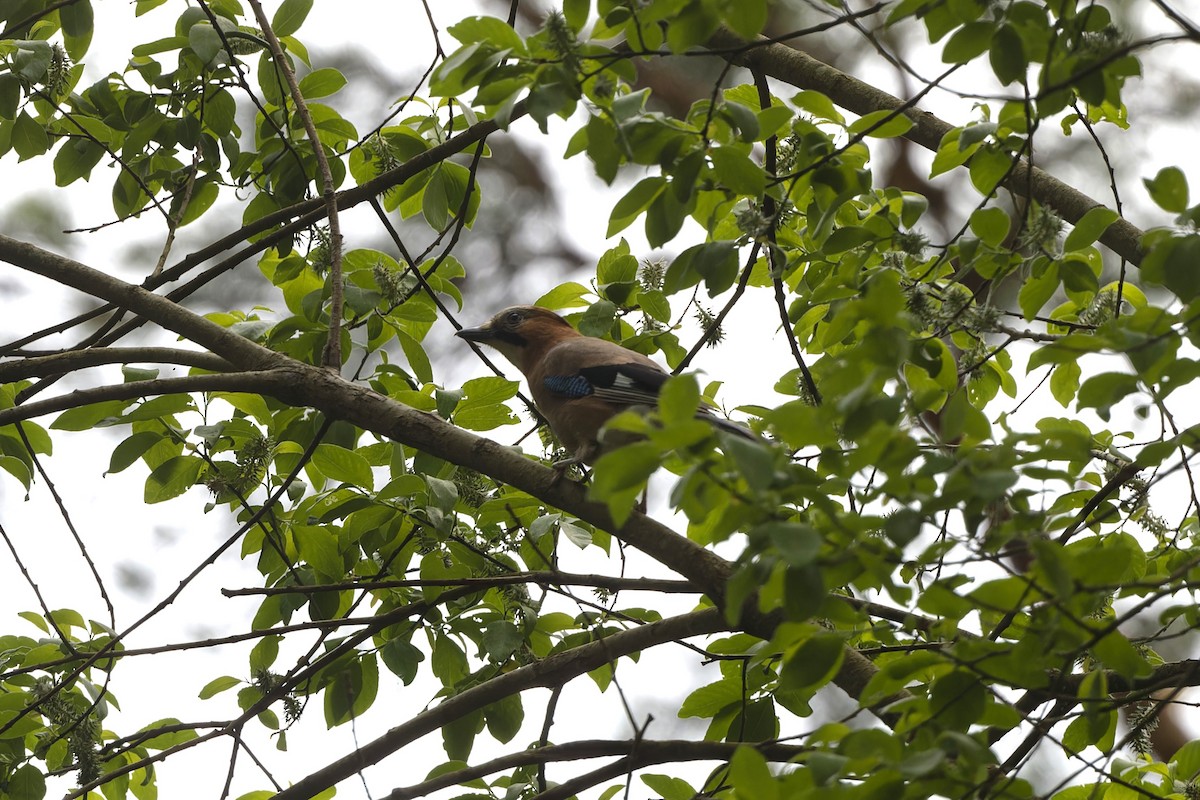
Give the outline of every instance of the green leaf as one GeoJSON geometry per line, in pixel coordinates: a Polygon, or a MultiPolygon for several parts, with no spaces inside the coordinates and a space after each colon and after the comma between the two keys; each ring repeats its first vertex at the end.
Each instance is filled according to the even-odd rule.
{"type": "Polygon", "coordinates": [[[1008,235],[1011,225],[1011,220],[1008,213],[1003,208],[989,207],[976,210],[971,215],[969,223],[971,231],[983,242],[992,247],[999,247],[1008,235]]]}
{"type": "Polygon", "coordinates": [[[0,455],[0,468],[7,472],[17,479],[28,492],[31,486],[33,477],[29,467],[25,462],[18,458],[6,455],[0,455]]]}
{"type": "Polygon", "coordinates": [[[191,27],[188,32],[188,42],[190,47],[204,64],[211,64],[216,57],[225,48],[219,34],[209,22],[199,22],[191,27]]]}
{"type": "Polygon", "coordinates": [[[1051,373],[1050,382],[1051,395],[1064,407],[1068,407],[1075,398],[1080,386],[1081,368],[1078,362],[1074,360],[1068,360],[1057,365],[1051,373]]]}
{"type": "Polygon", "coordinates": [[[264,636],[252,649],[249,659],[249,665],[254,675],[271,667],[277,658],[279,650],[279,643],[282,637],[278,635],[264,636]]]}
{"type": "Polygon", "coordinates": [[[736,193],[759,197],[765,189],[766,181],[765,171],[744,152],[738,148],[726,146],[713,149],[709,154],[713,164],[714,171],[719,181],[725,186],[736,193]]]}
{"type": "Polygon", "coordinates": [[[987,704],[987,689],[975,675],[964,669],[956,669],[935,681],[930,696],[930,710],[941,726],[965,731],[982,716],[987,704]]]}
{"type": "Polygon", "coordinates": [[[505,743],[510,741],[519,733],[524,721],[524,710],[520,694],[512,694],[484,708],[484,715],[488,731],[498,742],[505,743]]]}
{"type": "Polygon", "coordinates": [[[1171,757],[1170,762],[1176,765],[1178,776],[1185,781],[1191,782],[1200,772],[1200,740],[1194,740],[1185,744],[1171,757]]]}
{"type": "Polygon", "coordinates": [[[1026,320],[1032,320],[1041,310],[1057,290],[1060,284],[1057,262],[1049,262],[1040,275],[1036,273],[1022,284],[1018,294],[1018,303],[1024,315],[1026,320]]]}
{"type": "Polygon", "coordinates": [[[794,96],[791,101],[799,108],[810,113],[817,118],[843,124],[844,118],[830,99],[825,94],[812,90],[804,90],[794,96]]]}
{"type": "Polygon", "coordinates": [[[498,50],[510,50],[519,55],[527,55],[526,45],[520,35],[504,20],[488,16],[475,16],[466,18],[448,27],[448,32],[464,45],[480,42],[486,43],[498,50]]]}
{"type": "Polygon", "coordinates": [[[983,22],[972,22],[963,26],[954,33],[946,43],[942,55],[943,63],[958,64],[965,63],[987,51],[992,41],[995,30],[993,23],[983,22]]]}
{"type": "Polygon", "coordinates": [[[817,613],[825,599],[825,584],[821,572],[814,563],[788,568],[785,573],[784,582],[784,609],[789,619],[795,621],[807,620],[817,613]]]}
{"type": "Polygon", "coordinates": [[[564,0],[562,7],[563,14],[568,24],[576,33],[580,32],[586,23],[590,10],[591,0],[564,0]]]}
{"type": "Polygon", "coordinates": [[[336,93],[346,85],[347,81],[341,72],[333,68],[321,68],[310,73],[300,80],[299,87],[303,96],[307,99],[312,99],[329,96],[336,93]]]}
{"type": "Polygon", "coordinates": [[[426,658],[423,652],[409,642],[401,639],[394,639],[387,642],[380,650],[380,656],[386,667],[401,679],[406,686],[412,683],[418,672],[420,663],[426,658]]]}
{"type": "Polygon", "coordinates": [[[688,204],[691,198],[683,202],[674,191],[665,191],[655,198],[647,211],[645,227],[647,239],[652,247],[660,247],[672,239],[680,230],[688,214],[688,204]]]}
{"type": "Polygon", "coordinates": [[[882,109],[867,114],[857,120],[849,126],[848,132],[852,134],[863,134],[876,138],[892,138],[904,135],[914,126],[914,122],[902,113],[886,109],[882,109]]]}
{"type": "Polygon", "coordinates": [[[433,378],[431,363],[421,343],[397,326],[393,326],[397,335],[397,339],[413,373],[420,382],[424,384],[432,382],[433,378]]]}
{"type": "Polygon", "coordinates": [[[660,774],[641,774],[641,779],[651,790],[663,800],[691,800],[696,797],[696,791],[692,786],[682,779],[660,774]]]}
{"type": "Polygon", "coordinates": [[[1190,302],[1200,296],[1200,236],[1193,234],[1185,236],[1173,236],[1157,242],[1143,258],[1141,269],[1142,274],[1145,279],[1162,285],[1169,289],[1185,302],[1190,302]]]}
{"type": "Polygon", "coordinates": [[[198,695],[200,699],[208,699],[220,693],[237,686],[242,683],[239,679],[228,676],[225,676],[214,679],[204,686],[198,695]]]}
{"type": "Polygon", "coordinates": [[[374,701],[378,687],[378,667],[375,657],[363,657],[349,661],[341,671],[335,674],[333,681],[325,689],[325,702],[324,707],[326,723],[330,727],[339,725],[361,716],[374,701]]]}
{"type": "Polygon", "coordinates": [[[735,434],[723,431],[719,433],[722,448],[733,460],[737,467],[737,471],[745,480],[748,486],[755,492],[765,492],[775,480],[775,457],[773,451],[763,442],[750,441],[735,434]]]}
{"type": "Polygon", "coordinates": [[[1092,244],[1119,218],[1117,212],[1102,206],[1091,208],[1077,223],[1064,242],[1063,248],[1065,252],[1080,250],[1092,244]]]}
{"type": "Polygon", "coordinates": [[[741,701],[742,697],[740,682],[726,679],[700,687],[692,692],[681,704],[678,714],[680,718],[696,717],[705,718],[715,717],[722,710],[741,701]]]}
{"type": "Polygon", "coordinates": [[[1123,634],[1114,630],[1106,635],[1093,646],[1093,652],[1105,665],[1130,680],[1149,677],[1154,671],[1146,659],[1123,634]]]}
{"type": "Polygon", "coordinates": [[[671,306],[663,292],[658,290],[643,290],[637,297],[639,306],[649,317],[663,323],[669,322],[671,318],[671,306]]]}
{"type": "Polygon", "coordinates": [[[2,72],[0,76],[0,118],[13,121],[16,117],[21,95],[21,83],[19,78],[10,72],[2,72]]]}
{"type": "Polygon", "coordinates": [[[343,560],[339,552],[337,534],[327,527],[314,525],[294,525],[292,531],[301,559],[326,579],[335,579],[344,573],[343,560]]]}
{"type": "Polygon", "coordinates": [[[1183,172],[1177,167],[1172,166],[1161,169],[1153,179],[1144,179],[1143,181],[1153,201],[1161,208],[1166,211],[1176,213],[1182,212],[1187,208],[1189,195],[1187,180],[1183,172]]]}
{"type": "Polygon", "coordinates": [[[195,405],[190,395],[177,394],[175,395],[165,395],[153,398],[140,403],[121,417],[121,422],[130,422],[152,420],[190,411],[195,411],[195,405]]]}
{"type": "Polygon", "coordinates": [[[749,536],[752,542],[769,541],[789,565],[797,567],[807,566],[813,563],[820,551],[822,543],[820,534],[810,526],[802,523],[779,521],[771,521],[756,526],[749,531],[749,536]]]}
{"type": "Polygon", "coordinates": [[[694,0],[690,0],[670,21],[667,31],[667,43],[673,53],[681,53],[691,47],[702,44],[710,38],[720,24],[720,18],[710,9],[709,4],[694,0]]]}
{"type": "Polygon", "coordinates": [[[1024,78],[1028,67],[1028,58],[1025,52],[1024,43],[1021,37],[1011,25],[1005,23],[995,29],[989,46],[989,60],[994,73],[1003,85],[1007,85],[1024,78]]]}
{"type": "Polygon", "coordinates": [[[559,529],[566,538],[580,549],[584,549],[592,544],[595,537],[591,531],[569,520],[560,520],[559,525],[559,529]]]}
{"type": "Polygon", "coordinates": [[[302,26],[313,5],[313,0],[283,0],[273,17],[271,23],[272,29],[278,37],[292,36],[302,26]]]}
{"type": "Polygon", "coordinates": [[[582,307],[588,305],[587,301],[581,298],[591,293],[591,289],[577,282],[568,282],[559,285],[537,299],[534,305],[553,310],[582,307]]]}
{"type": "Polygon", "coordinates": [[[498,620],[488,624],[484,631],[482,638],[483,649],[494,663],[505,663],[523,643],[524,638],[519,628],[509,620],[498,620]]]}
{"type": "Polygon", "coordinates": [[[768,15],[768,0],[737,0],[723,4],[722,18],[727,26],[745,40],[752,40],[764,30],[768,15]]]}
{"type": "Polygon", "coordinates": [[[131,401],[112,400],[67,410],[57,417],[49,427],[54,430],[77,431],[90,430],[103,421],[118,418],[131,401]]]}
{"type": "Polygon", "coordinates": [[[113,451],[107,473],[115,474],[121,472],[140,458],[152,447],[163,439],[163,434],[155,431],[141,431],[131,435],[120,443],[113,451]]]}
{"type": "Polygon", "coordinates": [[[312,456],[312,464],[327,477],[335,481],[348,483],[354,486],[371,490],[374,485],[371,467],[366,458],[354,451],[330,443],[321,443],[312,456]]]}
{"type": "Polygon", "coordinates": [[[730,762],[729,773],[729,781],[740,797],[752,797],[758,800],[776,800],[780,795],[780,784],[776,782],[764,756],[752,747],[740,746],[735,752],[730,762]]]}
{"type": "Polygon", "coordinates": [[[44,127],[30,116],[27,111],[21,111],[14,123],[11,136],[11,143],[13,148],[17,153],[21,161],[43,154],[49,149],[49,138],[44,127]]]}
{"type": "MultiPolygon", "coordinates": [[[[1103,419],[1108,420],[1108,410],[1115,404],[1130,394],[1138,391],[1138,379],[1136,375],[1125,373],[1107,372],[1090,376],[1079,389],[1078,402],[1080,408],[1092,407],[1098,409],[1103,419]]],[[[1075,365],[1078,371],[1078,362],[1072,361],[1060,366],[1075,365]]]]}
{"type": "MultiPolygon", "coordinates": [[[[165,750],[196,739],[198,735],[195,730],[188,729],[165,732],[139,740],[140,746],[153,750],[165,750]]],[[[178,718],[163,718],[155,721],[144,726],[140,732],[150,732],[160,728],[178,726],[182,724],[178,718]]]]}
{"type": "Polygon", "coordinates": [[[608,300],[600,300],[588,307],[578,325],[579,331],[588,336],[603,336],[611,330],[615,317],[617,309],[614,303],[608,300]]]}
{"type": "Polygon", "coordinates": [[[780,672],[779,681],[780,688],[788,690],[801,690],[812,691],[828,683],[837,673],[841,665],[845,648],[845,644],[841,637],[835,634],[826,632],[818,632],[808,638],[786,659],[780,672]]]}
{"type": "Polygon", "coordinates": [[[622,524],[632,510],[636,498],[650,476],[661,464],[661,456],[656,446],[648,442],[637,442],[603,454],[597,459],[593,467],[593,479],[588,492],[590,498],[607,503],[610,513],[618,525],[622,524]]]}
{"type": "Polygon", "coordinates": [[[31,764],[24,764],[13,771],[7,782],[6,797],[12,800],[41,800],[45,797],[46,791],[45,778],[40,770],[31,764]]]}
{"type": "MultiPolygon", "coordinates": [[[[91,6],[91,0],[78,0],[70,5],[59,7],[59,22],[62,26],[62,34],[76,38],[91,37],[91,30],[95,23],[94,16],[91,6]]],[[[78,56],[72,53],[70,58],[78,60],[78,56]]]]}
{"type": "Polygon", "coordinates": [[[659,395],[659,408],[662,419],[667,425],[678,424],[692,419],[698,410],[700,402],[700,392],[698,382],[693,374],[671,376],[663,385],[659,395]]]}
{"type": "Polygon", "coordinates": [[[610,216],[606,236],[611,237],[630,225],[658,196],[665,189],[667,182],[665,178],[660,176],[653,176],[640,181],[616,203],[610,216]]]}
{"type": "Polygon", "coordinates": [[[972,183],[983,196],[991,196],[1013,168],[1014,156],[1001,148],[992,146],[984,146],[974,153],[970,160],[969,171],[972,183]]]}
{"type": "Polygon", "coordinates": [[[467,381],[462,387],[464,395],[456,407],[454,413],[454,423],[470,430],[483,431],[490,430],[503,425],[520,422],[504,402],[515,396],[519,388],[518,383],[499,376],[488,376],[467,381]]]}
{"type": "Polygon", "coordinates": [[[194,456],[183,455],[170,458],[153,470],[146,480],[144,491],[144,503],[151,504],[165,501],[181,495],[197,483],[206,466],[205,460],[194,456]]]}

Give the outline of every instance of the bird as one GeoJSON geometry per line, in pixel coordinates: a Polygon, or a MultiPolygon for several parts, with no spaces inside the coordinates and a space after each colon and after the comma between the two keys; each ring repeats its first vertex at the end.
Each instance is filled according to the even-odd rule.
{"type": "MultiPolygon", "coordinates": [[[[537,306],[520,305],[506,308],[478,327],[460,329],[455,335],[467,341],[490,346],[504,356],[526,377],[534,404],[560,442],[575,455],[553,465],[560,470],[575,464],[590,465],[602,453],[600,434],[606,422],[625,409],[656,406],[660,390],[671,375],[652,359],[607,340],[581,334],[556,312],[537,306]]],[[[751,440],[759,440],[748,428],[714,415],[709,407],[702,406],[695,415],[720,429],[751,440]]]]}

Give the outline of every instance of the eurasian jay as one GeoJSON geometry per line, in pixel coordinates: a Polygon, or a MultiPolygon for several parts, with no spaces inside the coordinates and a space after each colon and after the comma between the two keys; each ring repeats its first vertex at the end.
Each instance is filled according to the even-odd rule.
{"type": "MultiPolygon", "coordinates": [[[[455,334],[465,340],[489,345],[501,353],[525,375],[535,405],[561,443],[575,454],[573,458],[554,464],[560,469],[575,463],[591,464],[600,451],[599,432],[612,416],[634,406],[656,406],[659,391],[670,375],[648,357],[609,341],[580,334],[563,317],[537,306],[514,306],[503,310],[479,327],[462,329],[455,334]]],[[[713,415],[708,407],[700,407],[697,416],[726,431],[752,439],[757,438],[745,427],[713,415]]]]}

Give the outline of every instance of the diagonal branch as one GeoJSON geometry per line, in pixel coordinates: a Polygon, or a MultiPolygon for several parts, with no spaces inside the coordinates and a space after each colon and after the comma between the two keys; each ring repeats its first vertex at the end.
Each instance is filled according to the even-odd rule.
{"type": "MultiPolygon", "coordinates": [[[[932,114],[921,111],[902,100],[786,45],[770,43],[761,37],[753,43],[748,43],[727,30],[720,30],[708,42],[713,49],[744,49],[730,57],[739,65],[752,68],[796,87],[816,90],[828,96],[837,105],[859,115],[885,109],[902,113],[915,124],[905,138],[936,153],[946,134],[953,130],[953,126],[932,114]]],[[[1055,209],[1070,222],[1076,223],[1090,210],[1104,206],[1096,200],[1021,159],[1010,173],[1004,184],[1013,192],[1030,197],[1055,209]]],[[[1100,237],[1100,241],[1131,263],[1140,264],[1142,230],[1120,217],[1100,237]]]]}
{"type": "Polygon", "coordinates": [[[503,756],[481,764],[438,776],[416,785],[393,790],[382,800],[411,800],[503,770],[526,765],[615,756],[627,756],[617,774],[622,774],[631,768],[627,762],[632,759],[638,762],[634,768],[656,763],[702,760],[727,761],[741,746],[752,746],[771,761],[786,762],[806,752],[811,752],[811,748],[792,745],[678,740],[584,740],[529,749],[503,756]]]}
{"type": "Polygon", "coordinates": [[[348,755],[317,770],[274,796],[274,800],[297,800],[311,797],[383,759],[421,737],[442,727],[450,722],[499,700],[528,689],[554,687],[619,658],[657,645],[691,637],[715,633],[728,627],[718,609],[706,609],[652,623],[606,637],[516,669],[464,691],[437,706],[420,713],[348,755]]]}

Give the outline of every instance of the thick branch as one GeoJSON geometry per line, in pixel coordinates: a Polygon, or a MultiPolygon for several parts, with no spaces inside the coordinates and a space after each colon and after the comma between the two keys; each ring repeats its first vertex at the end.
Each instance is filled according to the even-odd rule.
{"type": "MultiPolygon", "coordinates": [[[[826,95],[837,105],[859,115],[883,109],[903,112],[915,125],[904,137],[936,153],[944,136],[954,128],[950,124],[931,114],[912,107],[902,100],[819,61],[797,49],[760,38],[759,42],[731,57],[735,63],[754,69],[799,88],[816,90],[826,95]]],[[[1053,208],[1070,222],[1076,223],[1090,210],[1103,206],[1099,202],[1021,159],[1004,184],[1013,192],[1030,197],[1053,208]]],[[[1117,219],[1099,239],[1120,256],[1134,264],[1140,264],[1142,231],[1124,219],[1117,219]]],[[[720,30],[708,41],[711,48],[723,50],[747,46],[746,42],[727,30],[720,30]]]]}
{"type": "Polygon", "coordinates": [[[160,296],[68,258],[0,234],[0,260],[75,289],[92,297],[106,300],[141,315],[245,369],[262,369],[287,361],[283,357],[160,296]]]}
{"type": "MultiPolygon", "coordinates": [[[[640,766],[656,763],[702,760],[726,761],[745,743],[677,740],[585,740],[534,748],[506,755],[478,765],[436,777],[416,785],[393,790],[384,800],[410,800],[507,769],[526,765],[614,756],[629,756],[635,758],[640,766]]],[[[785,762],[812,749],[806,747],[775,744],[750,744],[770,761],[785,762]]]]}
{"type": "Polygon", "coordinates": [[[366,768],[423,736],[463,716],[504,698],[532,688],[557,686],[625,655],[664,643],[725,630],[727,626],[718,609],[709,609],[663,620],[609,636],[506,673],[469,689],[417,715],[346,756],[312,773],[276,795],[274,800],[297,800],[311,797],[366,768]]]}
{"type": "Polygon", "coordinates": [[[225,360],[206,352],[164,347],[130,347],[126,348],[93,348],[50,355],[27,358],[0,363],[0,383],[7,383],[29,378],[69,374],[81,369],[111,364],[154,363],[192,366],[215,372],[225,372],[232,369],[232,365],[225,360]]]}
{"type": "Polygon", "coordinates": [[[549,571],[532,571],[477,578],[381,580],[350,581],[334,584],[264,587],[250,587],[238,589],[222,589],[222,594],[227,597],[258,595],[311,594],[327,591],[364,590],[437,586],[473,586],[483,588],[529,583],[544,585],[559,585],[592,587],[613,591],[649,591],[667,593],[698,593],[699,589],[688,581],[642,578],[625,578],[595,574],[583,574],[549,571]]]}
{"type": "MultiPolygon", "coordinates": [[[[1111,670],[1105,672],[1109,694],[1137,693],[1140,698],[1132,698],[1127,695],[1122,699],[1127,702],[1147,696],[1162,689],[1200,686],[1200,659],[1188,659],[1159,665],[1148,677],[1131,679],[1111,670]]],[[[1023,696],[1017,706],[1019,710],[1030,711],[1042,703],[1055,699],[1075,697],[1083,680],[1088,677],[1085,673],[1065,675],[1051,671],[1050,676],[1050,685],[1055,691],[1033,689],[1023,696]]]]}
{"type": "Polygon", "coordinates": [[[270,384],[284,376],[279,373],[263,371],[226,374],[203,375],[116,384],[81,390],[40,401],[32,402],[0,411],[0,427],[52,413],[112,400],[131,400],[160,395],[218,391],[264,393],[271,394],[270,384]]]}

